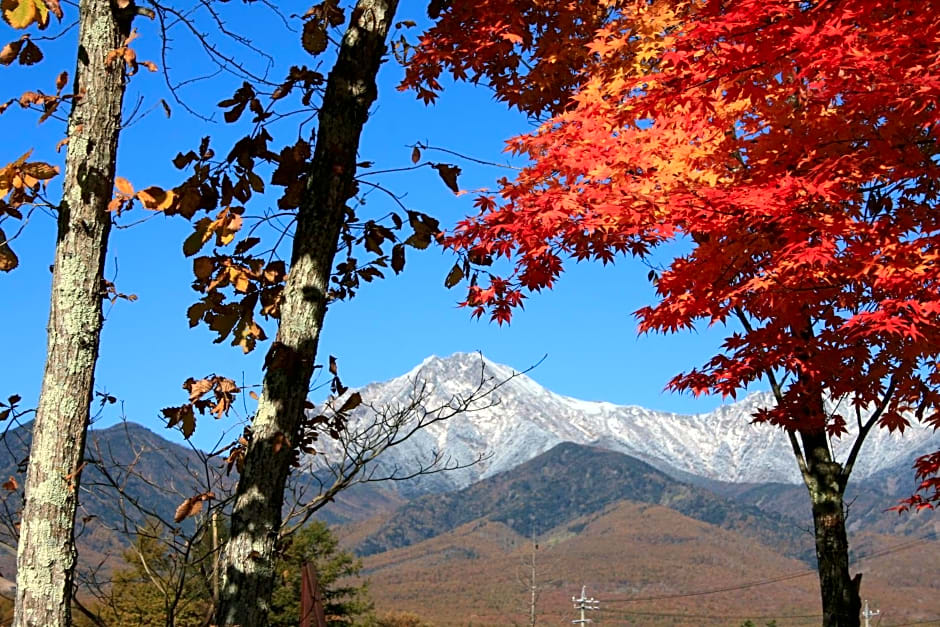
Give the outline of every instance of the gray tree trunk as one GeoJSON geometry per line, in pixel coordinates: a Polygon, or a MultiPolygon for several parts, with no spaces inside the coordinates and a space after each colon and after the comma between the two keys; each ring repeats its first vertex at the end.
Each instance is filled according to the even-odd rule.
{"type": "Polygon", "coordinates": [[[15,627],[64,627],[71,624],[70,607],[76,555],[73,532],[82,459],[92,397],[102,318],[102,279],[111,219],[106,207],[112,196],[124,88],[123,67],[105,67],[108,51],[122,46],[130,23],[118,24],[108,0],[81,0],[79,7],[79,45],[73,92],[82,95],[73,105],[68,124],[68,144],[62,201],[59,208],[58,235],[53,273],[46,363],[29,459],[17,560],[15,627]]]}
{"type": "Polygon", "coordinates": [[[844,492],[848,478],[843,475],[842,465],[831,459],[826,433],[820,432],[801,432],[806,461],[804,480],[810,493],[815,532],[816,555],[823,610],[823,627],[858,627],[860,623],[861,600],[859,591],[861,574],[852,579],[849,569],[849,548],[845,523],[844,492]]]}
{"type": "Polygon", "coordinates": [[[215,622],[220,625],[264,626],[273,588],[276,545],[282,521],[283,494],[291,457],[290,447],[274,447],[279,434],[296,443],[317,351],[317,346],[327,304],[327,291],[347,201],[352,195],[360,136],[377,93],[375,80],[386,46],[386,37],[398,4],[397,0],[359,0],[329,78],[320,112],[316,144],[303,202],[298,210],[290,270],[284,292],[278,334],[267,355],[263,389],[251,428],[252,437],[237,487],[230,537],[223,550],[222,567],[224,580],[215,622]]]}

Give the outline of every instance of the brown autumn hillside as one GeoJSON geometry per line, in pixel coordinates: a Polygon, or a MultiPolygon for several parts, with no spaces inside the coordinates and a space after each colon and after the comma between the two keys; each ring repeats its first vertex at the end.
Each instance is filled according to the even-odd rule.
{"type": "MultiPolygon", "coordinates": [[[[759,625],[774,619],[778,626],[819,624],[820,610],[815,572],[805,563],[736,533],[685,516],[663,506],[623,502],[551,530],[540,538],[535,552],[538,624],[552,625],[569,624],[575,617],[570,599],[586,584],[588,595],[600,600],[600,610],[591,616],[598,625],[739,625],[749,618],[759,625]],[[722,589],[728,591],[711,594],[694,594],[722,589]]],[[[436,625],[528,625],[530,602],[530,579],[531,541],[499,522],[479,520],[417,544],[364,558],[377,607],[415,612],[436,625]]],[[[854,538],[857,554],[872,557],[857,560],[853,569],[864,573],[862,595],[883,611],[884,625],[932,619],[940,623],[940,542],[862,533],[854,538]]]]}

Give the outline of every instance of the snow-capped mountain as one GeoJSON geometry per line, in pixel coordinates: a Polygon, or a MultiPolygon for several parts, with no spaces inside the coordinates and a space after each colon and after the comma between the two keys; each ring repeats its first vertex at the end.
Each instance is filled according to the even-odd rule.
{"type": "MultiPolygon", "coordinates": [[[[434,452],[444,452],[453,462],[466,463],[485,455],[482,462],[455,471],[433,475],[436,490],[460,488],[527,461],[563,441],[598,445],[633,456],[675,475],[684,473],[727,482],[801,482],[787,439],[781,430],[767,425],[751,425],[750,417],[756,409],[772,402],[770,393],[755,393],[738,402],[727,404],[709,413],[685,415],[601,402],[590,402],[556,394],[508,366],[496,364],[475,353],[459,353],[446,358],[432,356],[406,374],[386,382],[371,384],[360,391],[365,401],[375,406],[407,406],[422,386],[421,406],[430,409],[447,404],[452,398],[468,396],[484,380],[484,388],[501,383],[493,393],[472,406],[474,410],[425,427],[407,441],[383,453],[380,464],[385,467],[412,468],[434,452]]],[[[917,425],[900,436],[878,428],[869,435],[853,473],[855,482],[909,458],[913,452],[940,448],[940,433],[917,425]]],[[[844,459],[853,439],[847,437],[833,442],[838,459],[844,459]]],[[[371,418],[367,409],[357,410],[352,423],[371,418]]]]}

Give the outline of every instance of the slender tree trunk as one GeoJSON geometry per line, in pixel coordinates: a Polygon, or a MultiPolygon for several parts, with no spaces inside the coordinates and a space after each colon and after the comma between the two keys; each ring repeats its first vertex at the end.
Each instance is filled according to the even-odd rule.
{"type": "Polygon", "coordinates": [[[824,618],[822,627],[859,627],[861,604],[859,592],[861,574],[852,579],[849,572],[849,548],[846,530],[843,498],[847,480],[842,473],[842,465],[832,460],[825,432],[801,432],[806,462],[804,479],[810,493],[815,532],[816,552],[824,618]]]}
{"type": "Polygon", "coordinates": [[[105,66],[107,52],[122,45],[129,22],[122,27],[113,15],[110,0],[81,0],[79,7],[79,46],[74,91],[82,96],[74,103],[68,122],[68,145],[62,201],[59,208],[57,245],[53,273],[46,363],[29,460],[17,559],[16,626],[54,627],[70,625],[70,603],[76,557],[73,530],[80,476],[102,321],[102,279],[111,219],[106,207],[112,195],[124,87],[123,68],[105,66]]]}
{"type": "Polygon", "coordinates": [[[223,553],[223,582],[216,622],[221,625],[264,626],[273,589],[276,548],[281,522],[284,488],[290,468],[290,447],[274,446],[284,436],[296,443],[327,303],[327,291],[347,201],[352,195],[360,135],[377,92],[375,80],[386,46],[386,36],[398,4],[396,0],[359,0],[329,78],[320,112],[316,145],[305,195],[298,211],[290,271],[284,292],[278,334],[267,355],[263,390],[251,428],[252,437],[237,487],[230,534],[223,553]]]}

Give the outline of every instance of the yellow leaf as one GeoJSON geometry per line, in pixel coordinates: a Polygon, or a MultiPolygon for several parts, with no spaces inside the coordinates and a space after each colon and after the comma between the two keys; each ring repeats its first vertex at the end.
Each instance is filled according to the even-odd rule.
{"type": "Polygon", "coordinates": [[[166,211],[172,207],[176,199],[176,193],[172,190],[165,190],[156,186],[150,186],[148,188],[138,191],[136,195],[146,209],[157,211],[166,211]]]}
{"type": "Polygon", "coordinates": [[[4,20],[12,27],[16,29],[24,29],[37,20],[38,8],[34,0],[1,0],[0,7],[2,10],[4,20]]]}
{"type": "Polygon", "coordinates": [[[126,179],[122,177],[115,177],[115,185],[119,192],[125,195],[130,196],[134,196],[134,190],[132,184],[126,179]]]}
{"type": "Polygon", "coordinates": [[[243,293],[247,293],[251,286],[250,279],[248,275],[239,269],[230,267],[228,271],[229,273],[229,279],[236,291],[243,293]]]}
{"type": "Polygon", "coordinates": [[[214,231],[217,237],[217,245],[221,246],[230,244],[234,239],[236,234],[240,229],[242,225],[242,217],[236,213],[232,213],[229,209],[225,209],[220,213],[210,231],[214,231]]]}

